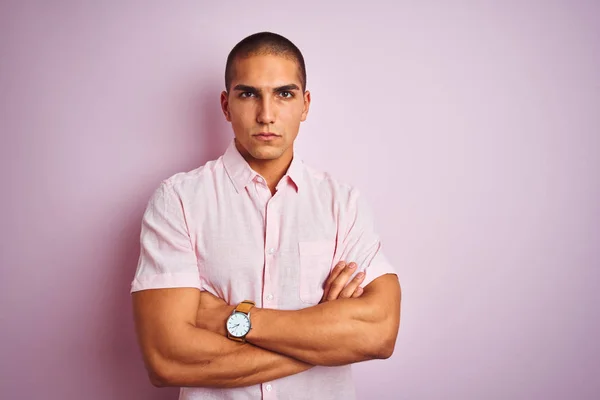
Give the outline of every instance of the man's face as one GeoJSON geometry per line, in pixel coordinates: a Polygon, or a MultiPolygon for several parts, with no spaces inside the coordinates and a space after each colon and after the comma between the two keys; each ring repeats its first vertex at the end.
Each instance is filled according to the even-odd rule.
{"type": "Polygon", "coordinates": [[[291,158],[293,151],[293,143],[298,134],[300,123],[306,119],[310,103],[310,92],[303,93],[297,64],[293,59],[274,55],[257,55],[236,60],[229,93],[225,92],[221,93],[221,104],[227,120],[231,123],[241,154],[260,160],[273,160],[285,156],[291,158]]]}

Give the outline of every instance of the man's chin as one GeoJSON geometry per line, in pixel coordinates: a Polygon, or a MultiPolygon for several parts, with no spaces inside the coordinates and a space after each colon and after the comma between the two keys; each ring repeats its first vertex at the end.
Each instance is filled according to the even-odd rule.
{"type": "Polygon", "coordinates": [[[255,159],[262,160],[274,160],[280,158],[282,154],[281,151],[279,151],[275,149],[265,150],[267,151],[260,149],[262,150],[254,151],[252,154],[255,159]]]}
{"type": "Polygon", "coordinates": [[[271,146],[259,145],[257,146],[253,146],[252,151],[250,152],[252,156],[256,159],[263,160],[272,160],[277,159],[281,157],[283,152],[279,147],[271,146]]]}
{"type": "Polygon", "coordinates": [[[265,161],[278,159],[283,155],[284,151],[282,148],[282,143],[269,143],[251,139],[250,142],[246,142],[246,145],[239,145],[244,148],[239,150],[245,150],[245,152],[253,158],[257,160],[265,160],[265,161]]]}

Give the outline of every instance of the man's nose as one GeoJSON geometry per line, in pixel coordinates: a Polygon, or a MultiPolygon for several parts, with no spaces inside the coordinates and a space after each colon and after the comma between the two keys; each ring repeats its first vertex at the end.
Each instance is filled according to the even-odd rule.
{"type": "Polygon", "coordinates": [[[264,96],[261,100],[257,116],[257,122],[261,124],[271,124],[275,122],[275,107],[273,104],[273,99],[269,96],[264,96]]]}

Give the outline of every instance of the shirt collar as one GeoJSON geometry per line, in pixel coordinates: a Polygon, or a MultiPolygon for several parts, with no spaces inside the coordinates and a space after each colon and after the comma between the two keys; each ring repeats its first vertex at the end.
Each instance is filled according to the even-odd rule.
{"type": "MultiPolygon", "coordinates": [[[[244,189],[259,174],[251,168],[247,162],[239,152],[235,145],[235,139],[231,141],[223,157],[223,162],[226,170],[235,188],[238,193],[244,189]]],[[[294,150],[293,158],[283,179],[288,176],[294,184],[297,192],[302,184],[303,178],[304,166],[302,161],[294,150]]]]}

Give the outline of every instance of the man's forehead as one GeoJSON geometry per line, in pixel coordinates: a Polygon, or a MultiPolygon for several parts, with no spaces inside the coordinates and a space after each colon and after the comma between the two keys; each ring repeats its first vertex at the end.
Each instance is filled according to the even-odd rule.
{"type": "Polygon", "coordinates": [[[301,85],[300,73],[298,65],[296,61],[290,57],[270,55],[258,55],[242,58],[235,61],[234,74],[232,81],[233,86],[240,84],[261,88],[269,89],[292,84],[301,85]]]}

